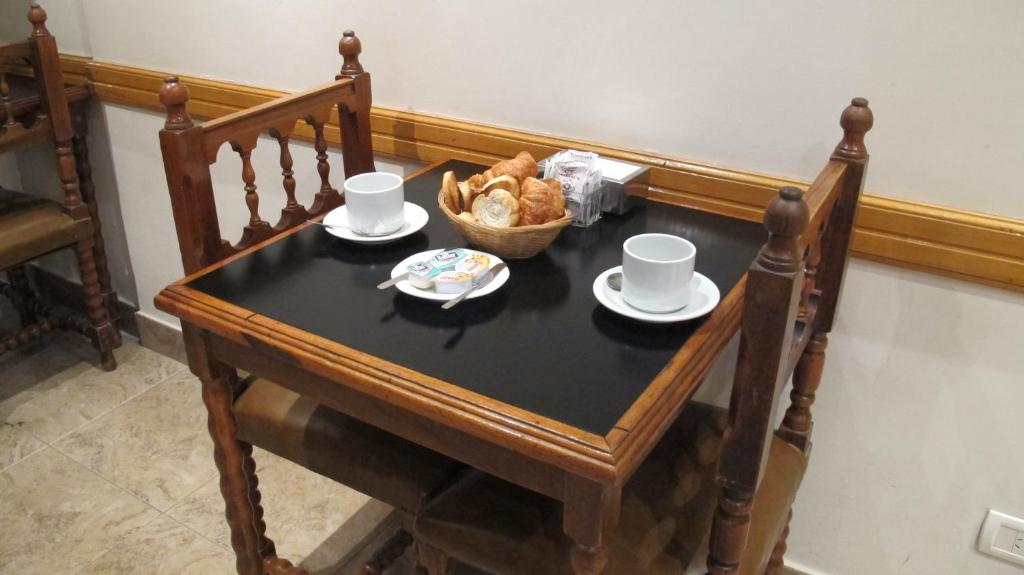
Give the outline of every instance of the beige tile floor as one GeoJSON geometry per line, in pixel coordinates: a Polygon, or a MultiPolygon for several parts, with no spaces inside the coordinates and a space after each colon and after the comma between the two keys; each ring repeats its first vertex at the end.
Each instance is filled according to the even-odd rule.
{"type": "MultiPolygon", "coordinates": [[[[128,341],[116,352],[120,367],[109,374],[95,367],[95,351],[76,335],[56,334],[30,349],[0,356],[0,574],[194,574],[213,575],[234,573],[234,558],[231,552],[198,382],[181,364],[128,341]]],[[[282,556],[301,563],[314,574],[358,573],[354,556],[368,554],[367,537],[391,511],[386,506],[259,449],[255,451],[270,535],[282,556]]],[[[413,572],[408,557],[388,573],[396,575],[413,572]]]]}

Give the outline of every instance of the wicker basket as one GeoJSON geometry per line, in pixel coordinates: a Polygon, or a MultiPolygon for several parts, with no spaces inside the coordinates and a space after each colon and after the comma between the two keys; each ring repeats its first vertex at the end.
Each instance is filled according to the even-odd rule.
{"type": "Polygon", "coordinates": [[[499,228],[468,221],[457,216],[444,202],[443,191],[438,196],[439,207],[459,234],[463,236],[470,244],[505,259],[526,259],[538,254],[551,244],[565,226],[572,222],[572,215],[567,209],[562,218],[543,224],[504,228],[499,228]]]}

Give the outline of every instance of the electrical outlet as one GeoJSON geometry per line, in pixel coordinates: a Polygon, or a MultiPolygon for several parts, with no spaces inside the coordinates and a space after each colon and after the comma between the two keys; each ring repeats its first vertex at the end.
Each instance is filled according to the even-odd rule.
{"type": "Polygon", "coordinates": [[[1024,566],[1024,520],[990,509],[979,534],[977,545],[978,551],[1020,565],[1024,566]]]}

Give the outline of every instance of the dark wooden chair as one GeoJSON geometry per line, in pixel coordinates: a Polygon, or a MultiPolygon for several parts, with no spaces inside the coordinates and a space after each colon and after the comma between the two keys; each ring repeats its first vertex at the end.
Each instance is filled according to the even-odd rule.
{"type": "MultiPolygon", "coordinates": [[[[590,571],[624,575],[697,573],[728,574],[780,574],[792,505],[807,465],[812,424],[810,409],[821,377],[828,334],[834,323],[857,203],[867,163],[864,136],[874,122],[866,101],[857,97],[841,116],[844,136],[830,160],[806,194],[796,188],[784,187],[768,206],[763,220],[770,236],[748,272],[741,324],[740,349],[728,411],[699,403],[690,403],[624,488],[618,526],[607,537],[607,555],[590,571]],[[791,403],[779,428],[775,430],[777,397],[792,376],[791,403]]],[[[443,575],[462,563],[500,574],[573,573],[570,558],[571,543],[563,533],[560,503],[475,470],[466,474],[427,505],[414,524],[421,565],[431,575],[443,575]]]]}
{"type": "Polygon", "coordinates": [[[58,173],[64,193],[63,203],[38,198],[10,190],[0,189],[0,271],[6,271],[9,282],[0,282],[0,293],[14,302],[22,323],[20,333],[0,339],[0,354],[19,348],[56,328],[72,329],[90,337],[101,356],[101,367],[112,371],[117,365],[112,351],[121,344],[121,336],[116,327],[117,297],[111,286],[89,164],[84,104],[90,95],[85,87],[68,87],[63,81],[56,42],[45,26],[46,14],[38,5],[33,5],[27,15],[33,30],[28,42],[0,46],[0,154],[43,140],[52,140],[56,150],[58,173]],[[43,255],[72,246],[77,256],[87,313],[85,318],[58,306],[43,304],[30,287],[25,264],[43,255]],[[69,109],[69,101],[77,104],[69,109]]]}
{"type": "MultiPolygon", "coordinates": [[[[340,46],[344,66],[334,82],[196,125],[185,108],[190,94],[177,78],[167,78],[159,96],[168,113],[160,141],[185,274],[191,274],[342,204],[343,196],[331,185],[325,131],[333,111],[339,119],[345,175],[350,176],[375,170],[368,114],[371,106],[370,77],[359,64],[360,42],[351,31],[345,31],[340,46]],[[225,241],[219,224],[210,171],[225,143],[241,157],[241,178],[250,218],[236,244],[225,241]],[[260,216],[255,174],[250,158],[262,134],[269,134],[279,145],[282,183],[288,202],[274,225],[260,216]],[[296,199],[289,139],[306,124],[312,131],[320,183],[312,205],[306,209],[296,199]]],[[[204,333],[185,322],[183,327],[190,367],[201,380],[228,519],[239,573],[300,573],[304,571],[277,557],[273,543],[266,537],[251,445],[259,446],[413,515],[430,496],[443,486],[461,469],[453,460],[347,416],[258,375],[241,381],[234,370],[209,355],[204,333]]],[[[401,530],[365,568],[366,573],[378,573],[413,541],[401,530]]]]}

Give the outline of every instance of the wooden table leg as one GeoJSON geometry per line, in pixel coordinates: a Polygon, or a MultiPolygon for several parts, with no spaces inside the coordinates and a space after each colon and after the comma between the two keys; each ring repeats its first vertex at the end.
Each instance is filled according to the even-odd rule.
{"type": "MultiPolygon", "coordinates": [[[[200,330],[183,323],[183,329],[190,368],[201,381],[203,400],[208,412],[208,428],[214,443],[214,457],[220,476],[220,489],[226,505],[226,515],[231,533],[231,543],[236,556],[236,568],[239,575],[262,575],[264,571],[264,559],[275,559],[276,552],[272,541],[266,537],[254,460],[251,456],[252,446],[236,439],[237,423],[231,409],[239,387],[235,370],[213,359],[209,354],[206,339],[200,330]]],[[[274,572],[289,573],[285,565],[277,565],[271,561],[266,567],[280,567],[274,572]]]]}
{"type": "Polygon", "coordinates": [[[573,479],[567,483],[564,501],[563,532],[575,542],[571,552],[571,561],[575,575],[600,575],[605,569],[607,562],[607,551],[605,543],[605,535],[613,531],[618,524],[621,501],[621,487],[610,486],[580,479],[573,479]]]}

